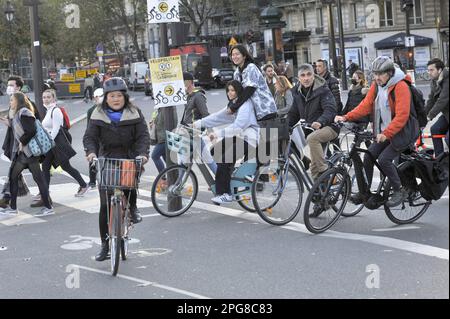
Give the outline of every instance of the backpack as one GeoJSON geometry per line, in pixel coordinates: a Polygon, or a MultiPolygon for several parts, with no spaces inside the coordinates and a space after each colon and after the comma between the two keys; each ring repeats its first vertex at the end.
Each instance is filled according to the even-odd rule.
{"type": "MultiPolygon", "coordinates": [[[[425,105],[425,99],[424,99],[422,91],[417,88],[413,85],[412,85],[407,81],[405,81],[408,85],[410,89],[411,94],[412,102],[414,106],[415,114],[413,112],[413,116],[418,120],[419,126],[421,128],[426,127],[426,126],[428,122],[426,110],[425,105]]],[[[392,90],[392,98],[395,103],[395,90],[392,90]]]]}
{"type": "MultiPolygon", "coordinates": [[[[63,117],[64,121],[63,122],[63,128],[67,129],[67,130],[71,128],[71,125],[69,116],[67,112],[64,107],[60,106],[56,106],[61,110],[63,117]]],[[[53,112],[55,109],[55,107],[52,111],[51,117],[53,117],[53,112]]]]}

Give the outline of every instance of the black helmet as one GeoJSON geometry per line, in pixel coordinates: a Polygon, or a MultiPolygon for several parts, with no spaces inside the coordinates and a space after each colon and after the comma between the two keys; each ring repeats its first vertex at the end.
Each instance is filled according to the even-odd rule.
{"type": "Polygon", "coordinates": [[[127,92],[128,89],[126,84],[124,80],[122,78],[118,77],[114,77],[104,82],[103,86],[104,94],[106,95],[108,92],[119,91],[127,92]]]}
{"type": "Polygon", "coordinates": [[[380,56],[375,59],[372,64],[372,72],[387,72],[395,69],[394,63],[390,57],[384,56],[380,56]]]}

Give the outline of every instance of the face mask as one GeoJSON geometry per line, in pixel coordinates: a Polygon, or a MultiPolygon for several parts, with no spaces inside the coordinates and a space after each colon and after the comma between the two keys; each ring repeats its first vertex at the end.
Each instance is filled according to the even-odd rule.
{"type": "Polygon", "coordinates": [[[14,87],[8,86],[6,92],[6,94],[10,96],[14,94],[15,93],[15,89],[14,87]]]}
{"type": "Polygon", "coordinates": [[[352,79],[351,82],[353,85],[357,85],[358,82],[356,81],[358,80],[352,79]]]}

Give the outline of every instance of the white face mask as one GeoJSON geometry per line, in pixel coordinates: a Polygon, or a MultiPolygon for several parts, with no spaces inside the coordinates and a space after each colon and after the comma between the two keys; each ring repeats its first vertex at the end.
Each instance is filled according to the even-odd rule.
{"type": "Polygon", "coordinates": [[[8,86],[6,92],[6,94],[10,96],[14,94],[15,92],[16,94],[16,91],[14,87],[10,86],[8,86]]]}

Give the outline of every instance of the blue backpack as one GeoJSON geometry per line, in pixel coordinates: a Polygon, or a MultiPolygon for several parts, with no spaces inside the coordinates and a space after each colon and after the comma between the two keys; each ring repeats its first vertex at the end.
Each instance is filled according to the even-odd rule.
{"type": "Polygon", "coordinates": [[[55,145],[55,143],[48,132],[44,129],[40,121],[36,118],[35,123],[36,129],[36,133],[34,137],[30,141],[28,144],[29,149],[33,155],[33,156],[38,157],[47,154],[55,145]]]}

